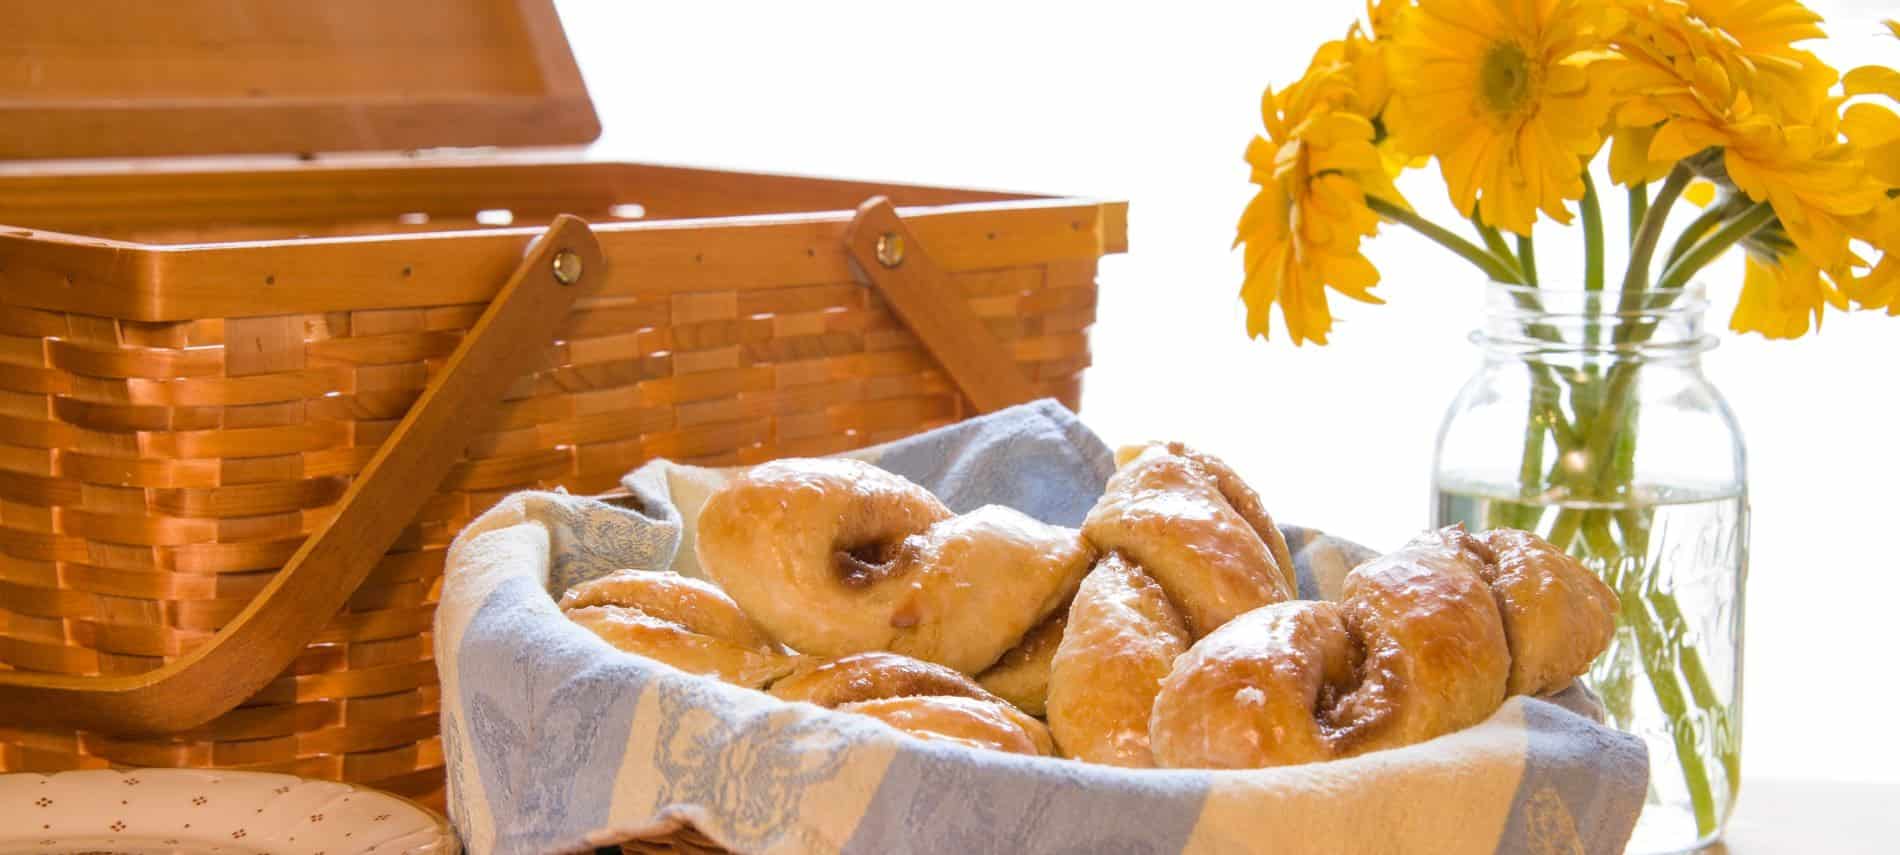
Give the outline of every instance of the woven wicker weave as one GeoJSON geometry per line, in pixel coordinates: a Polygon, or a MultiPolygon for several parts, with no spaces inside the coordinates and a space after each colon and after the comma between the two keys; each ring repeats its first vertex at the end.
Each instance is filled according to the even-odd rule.
{"type": "MultiPolygon", "coordinates": [[[[0,677],[7,670],[83,675],[143,673],[206,642],[255,595],[326,515],[474,320],[532,230],[217,244],[233,234],[254,237],[260,226],[158,221],[115,227],[100,213],[101,232],[120,239],[165,235],[212,243],[153,253],[158,273],[134,265],[116,280],[99,254],[125,245],[39,233],[0,233],[0,677]],[[126,292],[153,277],[176,285],[149,300],[126,292]],[[89,282],[85,293],[45,285],[62,277],[89,282]],[[360,271],[360,281],[334,282],[340,271],[360,271]]],[[[961,419],[971,407],[930,352],[850,270],[841,245],[850,206],[814,200],[826,182],[812,182],[786,209],[831,212],[696,222],[667,230],[636,223],[599,229],[611,266],[606,286],[572,312],[545,352],[382,562],[290,668],[235,710],[183,734],[132,736],[0,725],[0,772],[121,765],[263,769],[360,782],[426,801],[439,799],[443,775],[430,623],[446,546],[461,525],[511,491],[542,486],[597,493],[654,456],[718,465],[831,453],[961,419]]],[[[1008,353],[1033,391],[1077,406],[1096,300],[1095,258],[1120,247],[1120,207],[1079,201],[999,202],[989,193],[955,205],[951,191],[917,191],[938,207],[905,211],[919,241],[948,272],[947,283],[1008,353]]],[[[351,209],[349,221],[271,226],[278,233],[367,232],[368,213],[351,209]]],[[[84,213],[61,209],[24,213],[72,229],[84,213]]],[[[709,851],[688,833],[653,851],[709,851]]],[[[826,193],[847,200],[865,188],[840,184],[826,193]]],[[[388,217],[422,202],[393,197],[388,217]]],[[[12,214],[0,180],[0,221],[12,214]]]]}

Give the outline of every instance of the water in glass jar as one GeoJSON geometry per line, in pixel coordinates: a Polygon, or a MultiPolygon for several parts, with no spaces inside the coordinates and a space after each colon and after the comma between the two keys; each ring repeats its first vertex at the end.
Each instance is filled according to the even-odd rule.
{"type": "Polygon", "coordinates": [[[1733,805],[1740,765],[1741,628],[1746,564],[1747,501],[1744,493],[1651,486],[1632,490],[1637,500],[1610,504],[1561,501],[1548,503],[1522,501],[1515,488],[1445,481],[1435,489],[1434,516],[1437,526],[1461,522],[1475,530],[1509,524],[1569,542],[1567,547],[1616,589],[1623,602],[1616,636],[1585,679],[1603,699],[1613,724],[1646,740],[1651,768],[1649,799],[1628,850],[1633,853],[1678,852],[1715,840],[1733,805]]]}

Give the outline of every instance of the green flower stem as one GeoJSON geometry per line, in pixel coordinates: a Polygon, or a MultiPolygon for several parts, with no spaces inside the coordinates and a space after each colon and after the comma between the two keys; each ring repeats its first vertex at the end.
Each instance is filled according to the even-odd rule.
{"type": "MultiPolygon", "coordinates": [[[[1593,421],[1594,428],[1585,442],[1586,460],[1598,469],[1598,475],[1589,486],[1593,497],[1607,500],[1618,482],[1617,475],[1632,466],[1634,453],[1634,414],[1630,410],[1639,362],[1618,362],[1608,372],[1602,409],[1593,421]]],[[[1664,224],[1674,204],[1694,177],[1686,165],[1678,163],[1671,171],[1658,192],[1653,205],[1648,204],[1633,242],[1630,261],[1620,292],[1619,313],[1629,313],[1641,308],[1648,283],[1648,270],[1664,224]]],[[[1640,325],[1619,325],[1612,339],[1619,345],[1646,340],[1653,331],[1654,324],[1645,328],[1640,325]]]]}
{"type": "Polygon", "coordinates": [[[1699,835],[1707,835],[1716,828],[1715,804],[1708,771],[1696,749],[1694,736],[1690,728],[1677,725],[1686,719],[1689,709],[1676,672],[1667,669],[1668,657],[1658,620],[1644,610],[1648,598],[1640,596],[1647,556],[1624,553],[1609,532],[1609,512],[1597,510],[1586,513],[1585,539],[1616,578],[1622,619],[1625,625],[1631,627],[1638,643],[1638,657],[1654,689],[1660,710],[1672,724],[1670,728],[1697,824],[1699,835]]]}
{"type": "Polygon", "coordinates": [[[1665,268],[1670,267],[1698,240],[1735,212],[1725,204],[1712,204],[1691,221],[1678,236],[1664,257],[1665,268]]]}
{"type": "MultiPolygon", "coordinates": [[[[1387,219],[1410,228],[1471,262],[1495,281],[1514,284],[1526,284],[1519,271],[1506,265],[1490,253],[1412,211],[1373,196],[1367,196],[1366,200],[1370,209],[1387,219]]],[[[1556,395],[1533,395],[1534,410],[1529,420],[1533,425],[1541,422],[1537,415],[1541,411],[1543,424],[1554,427],[1563,423],[1561,410],[1556,404],[1556,395]],[[1535,408],[1540,401],[1544,403],[1541,410],[1535,408]]],[[[1533,365],[1539,387],[1558,388],[1556,379],[1547,366],[1533,365]]],[[[1530,335],[1548,341],[1557,341],[1556,331],[1546,328],[1531,328],[1530,335]]],[[[1520,293],[1516,299],[1520,305],[1533,310],[1540,308],[1534,299],[1520,293]]],[[[1542,439],[1540,435],[1533,446],[1527,437],[1526,454],[1534,447],[1541,453],[1542,439]]]]}
{"type": "MultiPolygon", "coordinates": [[[[1660,622],[1643,610],[1653,599],[1642,596],[1646,563],[1646,546],[1640,553],[1633,544],[1620,544],[1610,531],[1611,512],[1565,508],[1552,528],[1550,542],[1561,550],[1572,553],[1581,534],[1585,553],[1599,562],[1607,582],[1618,594],[1621,621],[1637,639],[1638,657],[1654,689],[1661,711],[1672,721],[1681,721],[1689,711],[1675,673],[1662,669],[1665,651],[1660,622]]],[[[1671,728],[1700,834],[1705,835],[1715,828],[1713,789],[1700,756],[1695,753],[1693,736],[1684,728],[1671,728]]]]}
{"type": "Polygon", "coordinates": [[[1534,286],[1535,282],[1525,274],[1524,270],[1498,230],[1483,223],[1481,219],[1474,217],[1471,221],[1483,240],[1490,254],[1518,273],[1516,279],[1520,283],[1534,286]]]}
{"type": "Polygon", "coordinates": [[[1539,287],[1534,246],[1532,238],[1528,236],[1516,236],[1516,256],[1527,283],[1532,287],[1539,287]]]}
{"type": "Polygon", "coordinates": [[[1585,267],[1584,286],[1587,291],[1601,291],[1605,285],[1604,268],[1605,264],[1603,228],[1601,204],[1591,175],[1586,168],[1582,175],[1585,191],[1581,204],[1582,229],[1585,243],[1585,267]]]}
{"type": "Polygon", "coordinates": [[[1386,219],[1408,227],[1471,262],[1494,281],[1518,284],[1524,284],[1515,269],[1506,266],[1488,252],[1412,211],[1373,196],[1366,196],[1368,208],[1386,219]]]}
{"type": "MultiPolygon", "coordinates": [[[[1712,682],[1698,650],[1685,644],[1681,649],[1678,659],[1682,676],[1697,707],[1707,711],[1725,710],[1715,693],[1712,682]]],[[[1652,611],[1656,614],[1666,634],[1679,638],[1686,637],[1688,624],[1674,598],[1651,586],[1645,586],[1644,594],[1652,611]]],[[[1626,509],[1615,512],[1614,519],[1632,555],[1647,556],[1649,543],[1650,525],[1644,513],[1626,509]]],[[[1719,753],[1731,799],[1740,780],[1740,751],[1732,745],[1724,745],[1719,753]]]]}
{"type": "MultiPolygon", "coordinates": [[[[1532,389],[1527,405],[1526,425],[1519,470],[1520,493],[1527,496],[1542,492],[1541,476],[1544,469],[1544,454],[1546,439],[1551,436],[1554,427],[1563,423],[1563,416],[1559,407],[1560,395],[1558,380],[1548,366],[1527,361],[1532,373],[1532,389]]],[[[1490,527],[1534,528],[1541,513],[1529,502],[1504,504],[1511,510],[1510,518],[1490,520],[1490,527]]]]}
{"type": "Polygon", "coordinates": [[[1698,836],[1704,836],[1716,831],[1717,820],[1709,771],[1697,749],[1693,729],[1684,722],[1689,709],[1675,672],[1666,668],[1669,652],[1662,648],[1656,632],[1635,593],[1626,589],[1620,596],[1624,605],[1624,620],[1633,620],[1640,629],[1636,634],[1640,659],[1647,674],[1663,715],[1671,721],[1670,730],[1696,820],[1698,836]]]}
{"type": "MultiPolygon", "coordinates": [[[[1656,584],[1658,568],[1648,565],[1649,529],[1643,509],[1585,510],[1561,507],[1549,526],[1549,540],[1563,550],[1593,556],[1620,597],[1623,623],[1670,730],[1700,834],[1712,834],[1718,823],[1713,771],[1698,751],[1690,716],[1696,712],[1718,722],[1728,720],[1699,651],[1681,643],[1688,625],[1677,602],[1656,584]]],[[[1576,431],[1570,436],[1557,436],[1540,423],[1527,424],[1527,443],[1520,478],[1527,492],[1555,484],[1571,497],[1597,503],[1635,500],[1623,495],[1633,480],[1640,361],[1615,361],[1603,376],[1584,371],[1570,386],[1576,431]],[[1545,473],[1547,437],[1580,450],[1586,463],[1582,471],[1566,470],[1559,461],[1545,473]]],[[[1690,228],[1693,234],[1673,247],[1655,291],[1650,290],[1650,270],[1667,216],[1693,176],[1679,165],[1665,180],[1653,204],[1642,186],[1630,189],[1631,260],[1621,288],[1617,311],[1622,317],[1649,311],[1649,295],[1680,288],[1687,278],[1767,220],[1752,210],[1720,229],[1721,215],[1703,213],[1690,228]]],[[[1645,318],[1616,325],[1613,340],[1619,347],[1649,341],[1657,322],[1645,318]]],[[[1601,223],[1585,202],[1586,289],[1600,290],[1600,280],[1590,275],[1601,223]]],[[[1739,755],[1729,742],[1717,748],[1729,798],[1739,778],[1739,755]]]]}
{"type": "Polygon", "coordinates": [[[1557,548],[1567,553],[1572,551],[1577,536],[1580,532],[1584,514],[1580,509],[1566,507],[1561,509],[1551,526],[1546,539],[1557,548]]]}
{"type": "Polygon", "coordinates": [[[1646,185],[1636,185],[1628,188],[1628,219],[1629,243],[1633,246],[1636,241],[1641,225],[1645,219],[1649,203],[1646,185]]]}
{"type": "Polygon", "coordinates": [[[1658,283],[1659,289],[1681,288],[1695,274],[1737,243],[1765,225],[1774,218],[1773,207],[1767,202],[1758,202],[1739,216],[1699,241],[1668,266],[1658,283]]]}
{"type": "MultiPolygon", "coordinates": [[[[1668,720],[1700,835],[1714,832],[1718,822],[1711,771],[1698,753],[1692,729],[1684,725],[1692,709],[1719,720],[1726,717],[1698,651],[1681,643],[1669,644],[1665,639],[1683,639],[1687,624],[1676,601],[1656,586],[1648,561],[1649,530],[1639,511],[1562,512],[1552,527],[1551,541],[1568,551],[1581,536],[1584,550],[1597,558],[1622,603],[1623,622],[1637,643],[1637,656],[1653,688],[1660,711],[1668,720]],[[1609,531],[1612,524],[1623,534],[1621,547],[1609,531]]],[[[1591,469],[1578,473],[1553,472],[1553,477],[1567,477],[1572,493],[1596,501],[1612,501],[1617,487],[1633,480],[1636,365],[1632,363],[1616,365],[1605,380],[1600,409],[1578,411],[1578,424],[1586,430],[1584,444],[1591,469]]],[[[1730,797],[1739,778],[1739,753],[1724,745],[1719,756],[1730,797]]],[[[1619,330],[1618,339],[1641,344],[1653,334],[1653,326],[1619,330]]]]}
{"type": "Polygon", "coordinates": [[[1640,294],[1649,284],[1649,269],[1662,231],[1671,209],[1693,178],[1693,174],[1687,166],[1678,163],[1671,171],[1658,192],[1653,204],[1649,204],[1632,243],[1630,260],[1622,286],[1622,298],[1625,310],[1633,309],[1632,300],[1640,301],[1640,294]]]}
{"type": "MultiPolygon", "coordinates": [[[[1481,248],[1410,210],[1370,195],[1365,198],[1369,208],[1384,218],[1408,227],[1471,262],[1495,281],[1516,284],[1525,284],[1520,273],[1481,248]]],[[[1545,424],[1555,428],[1563,424],[1561,410],[1556,406],[1555,395],[1542,396],[1547,403],[1544,410],[1545,424]]],[[[1539,382],[1553,389],[1558,388],[1556,379],[1547,366],[1538,366],[1539,382]]],[[[1543,340],[1557,341],[1555,330],[1533,329],[1530,334],[1543,340]]],[[[1518,302],[1528,308],[1538,308],[1534,300],[1527,302],[1526,295],[1518,295],[1518,302]]],[[[1540,437],[1535,447],[1541,451],[1542,441],[1540,437]]]]}
{"type": "MultiPolygon", "coordinates": [[[[1548,429],[1543,426],[1543,420],[1533,415],[1525,437],[1525,450],[1523,454],[1519,476],[1522,483],[1529,489],[1534,489],[1543,468],[1543,449],[1548,429]]],[[[1531,507],[1526,504],[1510,503],[1516,510],[1515,519],[1499,521],[1493,528],[1500,527],[1525,529],[1535,525],[1531,507]]],[[[1536,409],[1537,404],[1533,402],[1531,406],[1536,409]]]]}

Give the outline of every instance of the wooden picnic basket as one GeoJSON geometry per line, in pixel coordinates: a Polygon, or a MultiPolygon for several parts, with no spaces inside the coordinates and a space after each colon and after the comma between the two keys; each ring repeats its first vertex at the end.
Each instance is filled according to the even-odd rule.
{"type": "Polygon", "coordinates": [[[585,161],[455,153],[410,157],[48,163],[56,159],[582,144],[598,124],[549,0],[66,2],[14,5],[0,34],[0,376],[0,772],[108,766],[188,766],[281,771],[362,783],[438,803],[443,783],[431,622],[446,546],[461,525],[513,490],[556,487],[595,493],[654,456],[721,464],[844,451],[1038,396],[1078,404],[1099,256],[1123,249],[1125,207],[1096,201],[585,161]]]}

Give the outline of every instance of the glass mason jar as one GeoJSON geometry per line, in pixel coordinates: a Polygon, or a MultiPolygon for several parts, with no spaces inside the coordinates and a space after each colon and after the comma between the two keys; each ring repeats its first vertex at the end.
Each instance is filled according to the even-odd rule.
{"type": "Polygon", "coordinates": [[[1701,354],[1714,345],[1702,327],[1706,303],[1700,286],[1621,297],[1618,293],[1492,284],[1485,295],[1485,323],[1472,337],[1482,350],[1482,363],[1450,407],[1438,436],[1433,485],[1434,525],[1464,524],[1471,528],[1513,527],[1534,531],[1587,563],[1618,593],[1622,607],[1613,643],[1587,676],[1615,725],[1646,740],[1651,764],[1650,791],[1630,852],[1678,852],[1718,839],[1739,786],[1743,612],[1748,517],[1743,440],[1725,400],[1701,372],[1701,354]]]}

